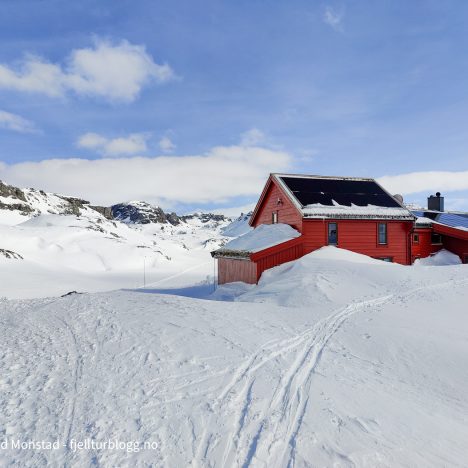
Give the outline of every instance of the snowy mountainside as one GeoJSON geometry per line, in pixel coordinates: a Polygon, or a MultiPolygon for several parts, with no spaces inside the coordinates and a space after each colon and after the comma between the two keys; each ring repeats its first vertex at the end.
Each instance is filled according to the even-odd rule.
{"type": "Polygon", "coordinates": [[[304,257],[302,265],[273,268],[268,282],[239,291],[235,302],[201,300],[175,296],[122,291],[23,301],[0,300],[0,338],[4,349],[0,355],[0,424],[5,438],[60,440],[60,449],[38,451],[9,448],[0,453],[0,461],[15,466],[164,466],[305,467],[309,466],[366,467],[463,466],[468,458],[468,369],[465,363],[468,352],[468,318],[465,305],[468,300],[466,265],[404,267],[380,262],[335,248],[326,248],[304,257]],[[72,441],[92,440],[102,443],[110,439],[130,443],[155,442],[153,449],[129,450],[71,450],[72,441]],[[289,291],[295,283],[294,298],[289,291]],[[339,293],[344,285],[346,298],[339,293]]]}
{"type": "Polygon", "coordinates": [[[83,200],[79,198],[47,193],[42,190],[37,190],[32,188],[24,189],[8,185],[0,181],[0,224],[9,224],[14,225],[23,222],[32,217],[44,214],[79,215],[84,214],[93,215],[95,210],[108,219],[112,217],[110,208],[90,205],[88,201],[83,200]]]}
{"type": "Polygon", "coordinates": [[[44,192],[32,189],[21,189],[1,184],[0,213],[0,296],[15,297],[39,297],[60,295],[70,291],[95,291],[138,287],[144,284],[181,285],[190,282],[212,281],[213,267],[210,251],[221,247],[229,239],[221,232],[232,220],[219,214],[201,213],[179,216],[174,213],[165,214],[162,209],[143,202],[134,202],[107,207],[96,207],[83,200],[44,192]]]}
{"type": "Polygon", "coordinates": [[[231,237],[238,237],[248,233],[253,229],[249,224],[249,222],[252,212],[245,213],[247,214],[242,213],[238,218],[234,220],[228,225],[222,228],[222,232],[224,236],[231,237]]]}

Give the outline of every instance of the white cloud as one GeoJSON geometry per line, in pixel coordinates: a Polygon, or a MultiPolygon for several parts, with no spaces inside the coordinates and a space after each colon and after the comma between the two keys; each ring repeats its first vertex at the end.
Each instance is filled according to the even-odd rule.
{"type": "Polygon", "coordinates": [[[21,187],[32,186],[49,191],[80,196],[99,204],[108,205],[121,201],[140,199],[166,206],[181,203],[201,204],[206,203],[225,203],[240,196],[258,196],[270,172],[287,170],[291,163],[291,157],[287,153],[263,148],[251,148],[239,146],[215,147],[206,154],[191,156],[162,156],[151,158],[138,157],[132,158],[87,160],[83,159],[55,159],[38,162],[26,162],[9,165],[0,163],[0,179],[21,187]]]}
{"type": "Polygon", "coordinates": [[[132,102],[136,99],[144,86],[152,82],[163,83],[175,78],[174,72],[168,64],[156,64],[143,45],[134,45],[124,40],[117,44],[102,40],[96,40],[93,47],[73,50],[63,65],[50,63],[38,56],[28,55],[15,67],[0,63],[0,88],[11,89],[19,91],[38,93],[53,97],[60,97],[71,91],[79,95],[100,97],[110,101],[132,102]]]}
{"type": "Polygon", "coordinates": [[[323,21],[330,26],[335,30],[341,32],[343,31],[342,24],[344,17],[344,9],[338,10],[330,6],[327,6],[324,12],[323,21]]]}
{"type": "Polygon", "coordinates": [[[428,194],[433,194],[438,191],[442,192],[462,190],[468,190],[468,171],[453,172],[445,171],[429,171],[425,172],[415,172],[398,175],[381,177],[377,180],[384,188],[392,193],[409,194],[424,192],[428,194]]]}
{"type": "Polygon", "coordinates": [[[22,133],[37,133],[38,131],[34,123],[18,115],[4,111],[0,110],[0,128],[14,131],[22,133]]]}
{"type": "Polygon", "coordinates": [[[265,134],[257,128],[253,128],[241,134],[241,145],[244,146],[257,146],[265,141],[265,134]]]}
{"type": "Polygon", "coordinates": [[[170,153],[174,151],[176,147],[176,146],[169,137],[165,136],[160,139],[160,140],[158,144],[160,149],[165,153],[170,153]]]}
{"type": "Polygon", "coordinates": [[[147,150],[147,146],[146,142],[150,135],[143,133],[135,133],[125,137],[121,137],[110,139],[95,133],[87,133],[78,138],[77,147],[94,150],[105,156],[111,157],[130,156],[143,153],[147,150]]]}

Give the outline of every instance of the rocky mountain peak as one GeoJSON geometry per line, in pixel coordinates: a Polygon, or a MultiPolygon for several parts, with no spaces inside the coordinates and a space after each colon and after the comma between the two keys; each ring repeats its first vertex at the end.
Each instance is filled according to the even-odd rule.
{"type": "Polygon", "coordinates": [[[132,201],[132,202],[116,204],[111,207],[112,214],[115,219],[126,223],[141,224],[160,223],[164,224],[168,223],[174,225],[180,224],[181,218],[175,213],[165,213],[161,208],[142,201],[132,201]]]}

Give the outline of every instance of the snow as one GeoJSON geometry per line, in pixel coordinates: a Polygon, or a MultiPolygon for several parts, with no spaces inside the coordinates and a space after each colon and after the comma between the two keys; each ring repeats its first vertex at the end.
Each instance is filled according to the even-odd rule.
{"type": "Polygon", "coordinates": [[[266,467],[309,466],[366,467],[463,466],[468,458],[468,366],[467,265],[412,268],[373,260],[335,248],[326,248],[264,273],[258,286],[234,284],[219,288],[209,301],[180,296],[121,291],[32,300],[0,300],[0,441],[59,441],[59,448],[51,450],[0,448],[0,465],[23,466],[240,466],[266,467]],[[150,443],[154,446],[139,451],[103,448],[72,450],[75,442],[103,443],[109,439],[130,445],[150,443]]]}
{"type": "Polygon", "coordinates": [[[243,214],[227,226],[221,229],[221,231],[224,236],[231,237],[238,237],[252,231],[253,228],[248,224],[250,219],[251,213],[243,214]]]}
{"type": "Polygon", "coordinates": [[[417,217],[416,221],[416,225],[426,225],[430,226],[435,222],[431,219],[426,217],[417,217]]]}
{"type": "Polygon", "coordinates": [[[194,217],[177,226],[158,223],[140,225],[109,221],[92,209],[83,208],[81,216],[63,215],[63,198],[29,189],[25,192],[35,211],[26,217],[15,211],[0,210],[0,248],[20,254],[25,260],[0,257],[0,466],[144,466],[241,467],[361,466],[366,467],[463,466],[468,458],[468,366],[467,265],[460,264],[459,258],[443,250],[411,267],[381,261],[331,246],[264,272],[258,285],[228,284],[213,290],[213,262],[209,251],[220,248],[228,239],[244,233],[224,246],[255,251],[299,236],[298,232],[286,225],[269,225],[250,230],[247,214],[231,224],[194,217]],[[58,443],[58,448],[14,448],[14,442],[58,443]],[[88,293],[59,296],[73,290],[88,293]],[[109,441],[121,447],[102,447],[109,441]],[[145,270],[146,287],[141,289],[145,270]]]}
{"type": "MultiPolygon", "coordinates": [[[[195,217],[178,226],[167,224],[126,225],[120,222],[109,221],[92,209],[81,216],[45,214],[29,219],[22,216],[22,223],[12,226],[0,225],[0,249],[6,249],[20,254],[25,260],[10,260],[0,254],[0,297],[25,298],[56,296],[72,291],[92,292],[121,288],[134,288],[143,286],[145,269],[146,285],[160,287],[181,287],[203,281],[213,277],[213,260],[209,252],[220,247],[228,239],[220,231],[227,223],[203,222],[195,217]]],[[[0,211],[1,218],[14,212],[0,211]]]]}
{"type": "Polygon", "coordinates": [[[312,218],[329,217],[331,218],[343,216],[352,217],[376,217],[389,218],[414,219],[414,217],[407,208],[397,207],[391,208],[372,205],[363,206],[359,206],[352,204],[351,206],[341,205],[334,200],[333,201],[333,206],[320,204],[320,203],[305,205],[302,210],[305,217],[312,218]]]}
{"type": "Polygon", "coordinates": [[[443,249],[430,256],[425,258],[417,259],[414,264],[416,266],[439,266],[454,265],[458,265],[462,263],[458,255],[456,255],[449,251],[443,249]]]}
{"type": "Polygon", "coordinates": [[[223,246],[222,250],[228,250],[252,252],[256,252],[298,237],[301,235],[297,230],[286,224],[279,223],[277,224],[261,225],[247,233],[229,242],[223,246]]]}

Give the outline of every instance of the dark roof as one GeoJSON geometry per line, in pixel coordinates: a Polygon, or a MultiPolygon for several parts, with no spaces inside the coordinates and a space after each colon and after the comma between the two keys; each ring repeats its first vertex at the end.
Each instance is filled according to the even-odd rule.
{"type": "Polygon", "coordinates": [[[313,204],[318,204],[330,206],[334,205],[333,201],[344,206],[365,206],[372,205],[381,207],[396,208],[401,206],[395,199],[386,192],[372,179],[330,178],[296,177],[280,176],[280,178],[297,199],[302,206],[313,204]]]}
{"type": "Polygon", "coordinates": [[[462,214],[445,212],[425,211],[412,211],[416,216],[428,218],[438,223],[451,227],[461,227],[468,228],[468,219],[465,213],[462,214]]]}

